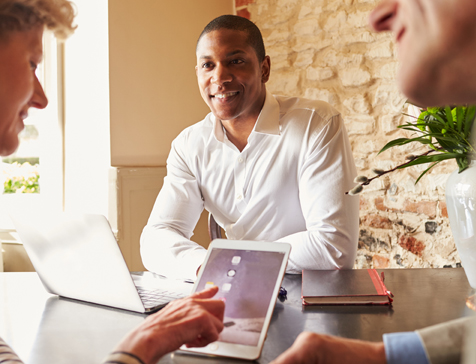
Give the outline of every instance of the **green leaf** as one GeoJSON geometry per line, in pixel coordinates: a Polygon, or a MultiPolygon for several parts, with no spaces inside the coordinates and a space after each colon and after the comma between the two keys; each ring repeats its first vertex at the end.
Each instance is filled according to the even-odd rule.
{"type": "Polygon", "coordinates": [[[457,153],[442,153],[438,154],[422,156],[418,157],[408,163],[398,167],[397,169],[403,169],[411,166],[428,163],[431,163],[450,159],[459,158],[461,157],[461,154],[457,153]]]}
{"type": "Polygon", "coordinates": [[[466,112],[465,122],[464,133],[465,137],[468,137],[471,131],[471,127],[474,121],[475,116],[476,112],[476,106],[468,106],[466,112]]]}
{"type": "Polygon", "coordinates": [[[470,163],[469,159],[466,157],[459,157],[461,158],[457,158],[456,161],[459,168],[458,173],[460,173],[466,169],[467,169],[470,163]]]}
{"type": "Polygon", "coordinates": [[[423,171],[417,179],[415,183],[416,185],[420,179],[432,168],[437,164],[441,162],[442,161],[438,161],[436,162],[431,165],[424,171],[423,171]]]}
{"type": "Polygon", "coordinates": [[[414,138],[399,138],[389,142],[380,150],[378,154],[382,153],[386,150],[396,146],[400,146],[413,142],[418,142],[426,145],[431,144],[430,140],[426,139],[422,136],[414,138]]]}
{"type": "Polygon", "coordinates": [[[445,125],[449,127],[450,128],[454,128],[453,123],[453,117],[451,108],[447,106],[447,107],[444,108],[446,115],[446,120],[445,125]]]}
{"type": "Polygon", "coordinates": [[[379,154],[392,147],[397,146],[403,145],[408,143],[411,139],[407,138],[398,138],[394,140],[389,142],[380,150],[378,154],[379,154]]]}
{"type": "Polygon", "coordinates": [[[456,120],[456,128],[458,132],[461,132],[463,128],[463,124],[465,109],[464,107],[457,107],[452,110],[455,111],[455,115],[454,120],[456,120]]]}
{"type": "Polygon", "coordinates": [[[436,114],[431,115],[438,121],[443,124],[446,124],[444,119],[440,116],[441,115],[436,114]]]}

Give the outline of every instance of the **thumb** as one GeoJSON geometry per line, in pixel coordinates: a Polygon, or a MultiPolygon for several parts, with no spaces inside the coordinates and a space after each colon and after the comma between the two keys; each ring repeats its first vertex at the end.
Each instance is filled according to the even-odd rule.
{"type": "Polygon", "coordinates": [[[193,293],[190,297],[193,298],[203,299],[207,299],[211,298],[216,295],[216,294],[218,291],[218,287],[216,286],[212,286],[201,291],[193,293]]]}

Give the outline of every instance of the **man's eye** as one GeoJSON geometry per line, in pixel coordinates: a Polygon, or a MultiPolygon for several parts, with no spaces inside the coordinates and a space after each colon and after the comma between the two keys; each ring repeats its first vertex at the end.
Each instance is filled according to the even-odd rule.
{"type": "Polygon", "coordinates": [[[37,64],[35,62],[31,61],[30,62],[30,66],[33,71],[36,71],[37,67],[37,64]]]}
{"type": "Polygon", "coordinates": [[[235,59],[230,62],[233,64],[240,64],[244,62],[243,60],[239,59],[235,59]]]}
{"type": "Polygon", "coordinates": [[[202,66],[202,68],[206,68],[204,69],[212,67],[212,64],[208,62],[207,63],[203,63],[202,66]]]}

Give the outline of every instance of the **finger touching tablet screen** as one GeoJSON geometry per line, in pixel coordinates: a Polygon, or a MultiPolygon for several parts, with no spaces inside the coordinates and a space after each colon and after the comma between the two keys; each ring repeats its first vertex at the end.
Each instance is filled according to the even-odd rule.
{"type": "Polygon", "coordinates": [[[219,239],[212,242],[194,287],[193,291],[200,291],[209,286],[218,286],[219,290],[215,298],[221,298],[225,301],[224,328],[217,342],[212,343],[204,348],[180,348],[189,352],[233,357],[252,360],[257,359],[260,355],[264,342],[285,270],[291,246],[285,243],[223,240],[219,239]]]}

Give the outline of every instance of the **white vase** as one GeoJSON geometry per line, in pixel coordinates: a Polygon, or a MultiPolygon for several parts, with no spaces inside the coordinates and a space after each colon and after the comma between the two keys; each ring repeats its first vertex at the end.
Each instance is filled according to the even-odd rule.
{"type": "Polygon", "coordinates": [[[467,169],[460,173],[456,170],[450,175],[447,181],[445,190],[447,207],[450,224],[453,236],[462,264],[471,287],[476,288],[476,161],[472,161],[470,165],[467,169]]]}

